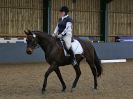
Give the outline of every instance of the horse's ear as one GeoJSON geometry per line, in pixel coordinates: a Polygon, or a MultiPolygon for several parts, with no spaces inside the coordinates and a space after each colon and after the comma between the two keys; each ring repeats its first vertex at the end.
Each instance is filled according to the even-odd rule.
{"type": "Polygon", "coordinates": [[[25,31],[24,32],[27,36],[29,33],[25,31]]]}
{"type": "Polygon", "coordinates": [[[33,35],[31,31],[27,29],[29,35],[33,35]]]}
{"type": "Polygon", "coordinates": [[[32,32],[28,29],[26,30],[30,33],[32,32]]]}

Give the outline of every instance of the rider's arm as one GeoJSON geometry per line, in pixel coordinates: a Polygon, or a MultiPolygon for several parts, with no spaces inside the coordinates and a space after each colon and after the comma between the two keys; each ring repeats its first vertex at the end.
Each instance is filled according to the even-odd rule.
{"type": "Polygon", "coordinates": [[[58,29],[58,23],[54,31],[54,34],[57,35],[58,29]]]}
{"type": "Polygon", "coordinates": [[[72,33],[72,23],[71,22],[67,22],[66,27],[62,33],[60,34],[64,36],[65,35],[67,34],[65,33],[72,33]]]}

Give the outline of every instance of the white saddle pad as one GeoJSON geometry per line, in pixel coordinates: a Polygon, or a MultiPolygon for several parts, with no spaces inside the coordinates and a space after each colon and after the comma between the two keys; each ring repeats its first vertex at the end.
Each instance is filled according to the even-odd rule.
{"type": "MultiPolygon", "coordinates": [[[[83,49],[81,45],[78,40],[74,39],[74,41],[72,43],[72,49],[75,55],[78,54],[82,54],[83,53],[83,49]]],[[[67,51],[64,51],[66,56],[67,56],[69,55],[65,52],[67,51]]]]}

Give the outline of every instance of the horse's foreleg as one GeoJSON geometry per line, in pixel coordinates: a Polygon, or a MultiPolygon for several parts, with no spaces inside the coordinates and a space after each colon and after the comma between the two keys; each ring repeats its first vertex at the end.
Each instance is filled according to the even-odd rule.
{"type": "Polygon", "coordinates": [[[63,88],[62,91],[65,91],[66,87],[66,85],[63,79],[59,68],[57,68],[56,67],[55,72],[57,75],[61,83],[63,88]]]}
{"type": "Polygon", "coordinates": [[[73,91],[73,90],[76,86],[78,81],[81,74],[81,71],[79,65],[75,66],[74,65],[74,69],[76,73],[76,77],[73,83],[71,91],[73,91]]]}
{"type": "Polygon", "coordinates": [[[49,74],[53,72],[56,67],[54,66],[50,66],[45,74],[44,83],[43,82],[42,94],[45,90],[47,85],[47,81],[49,74]]]}

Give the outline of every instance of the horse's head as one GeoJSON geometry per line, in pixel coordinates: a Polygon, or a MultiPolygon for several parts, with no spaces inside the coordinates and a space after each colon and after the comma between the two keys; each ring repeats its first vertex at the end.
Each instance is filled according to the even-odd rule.
{"type": "Polygon", "coordinates": [[[28,32],[24,31],[27,37],[26,40],[27,44],[26,53],[30,55],[30,53],[31,55],[33,51],[38,45],[38,40],[36,36],[36,34],[29,30],[27,31],[28,32]]]}

